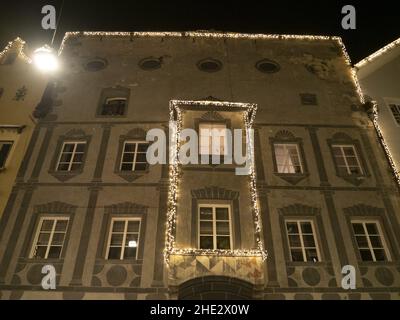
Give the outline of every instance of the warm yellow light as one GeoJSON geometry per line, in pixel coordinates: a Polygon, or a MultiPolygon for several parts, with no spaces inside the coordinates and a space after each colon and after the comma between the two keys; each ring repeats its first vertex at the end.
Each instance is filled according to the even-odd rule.
{"type": "Polygon", "coordinates": [[[56,71],[59,67],[59,65],[58,58],[54,52],[50,47],[46,46],[45,46],[35,50],[34,54],[33,61],[36,67],[40,70],[44,72],[51,72],[56,71]]]}

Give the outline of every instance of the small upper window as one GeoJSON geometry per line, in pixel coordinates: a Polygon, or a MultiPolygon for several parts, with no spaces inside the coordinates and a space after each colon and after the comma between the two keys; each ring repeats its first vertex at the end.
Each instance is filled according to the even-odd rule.
{"type": "Polygon", "coordinates": [[[76,171],[82,168],[83,164],[84,155],[86,146],[86,142],[65,142],[62,148],[57,166],[57,171],[64,171],[68,172],[72,171],[76,171]]]}
{"type": "Polygon", "coordinates": [[[393,116],[398,125],[400,125],[400,105],[392,104],[389,105],[389,106],[393,116]]]}
{"type": "Polygon", "coordinates": [[[314,105],[314,106],[318,104],[317,99],[317,98],[316,94],[303,93],[301,94],[300,95],[302,105],[314,105]]]}
{"type": "Polygon", "coordinates": [[[227,130],[225,124],[217,123],[200,123],[199,127],[200,141],[200,155],[227,155],[227,130]]]}
{"type": "Polygon", "coordinates": [[[199,70],[207,72],[216,72],[220,70],[221,70],[223,65],[221,61],[214,59],[213,59],[210,58],[199,61],[197,64],[197,68],[198,66],[199,70]]]}
{"type": "Polygon", "coordinates": [[[6,165],[6,163],[12,147],[13,146],[13,142],[11,141],[0,141],[0,169],[3,169],[6,165]]]}
{"type": "Polygon", "coordinates": [[[297,144],[274,144],[275,153],[276,161],[277,169],[276,167],[278,173],[289,174],[295,174],[304,172],[299,152],[299,148],[297,144]]]}
{"type": "Polygon", "coordinates": [[[151,70],[155,70],[161,68],[161,60],[160,58],[156,58],[150,57],[144,59],[139,62],[139,67],[144,70],[150,71],[151,70]]]}
{"type": "Polygon", "coordinates": [[[99,71],[107,67],[107,61],[104,59],[97,58],[86,63],[85,68],[87,70],[93,72],[99,71]]]}
{"type": "Polygon", "coordinates": [[[354,145],[332,145],[332,148],[336,165],[338,169],[339,174],[344,176],[347,175],[363,175],[363,170],[358,156],[354,145]]]}
{"type": "Polygon", "coordinates": [[[126,106],[127,102],[127,98],[118,97],[116,98],[107,98],[102,106],[101,115],[106,116],[123,116],[125,113],[126,106]]]}
{"type": "Polygon", "coordinates": [[[352,225],[353,231],[359,251],[362,261],[388,261],[389,257],[388,250],[381,232],[380,227],[378,223],[374,221],[352,221],[352,225]]]}
{"type": "Polygon", "coordinates": [[[275,73],[279,71],[280,69],[280,67],[278,63],[274,61],[268,59],[265,59],[258,61],[255,66],[260,72],[267,73],[275,73]]]}
{"type": "Polygon", "coordinates": [[[30,255],[30,258],[49,259],[59,259],[61,255],[63,248],[68,225],[69,219],[68,217],[45,217],[40,220],[30,255]]]}

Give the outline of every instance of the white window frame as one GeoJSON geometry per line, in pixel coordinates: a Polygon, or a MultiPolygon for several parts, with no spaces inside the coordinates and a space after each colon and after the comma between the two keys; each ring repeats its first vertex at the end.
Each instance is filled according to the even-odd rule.
{"type": "MultiPolygon", "coordinates": [[[[83,153],[83,157],[85,157],[86,148],[87,142],[85,141],[64,141],[58,159],[56,167],[56,171],[59,172],[71,172],[71,168],[74,163],[74,158],[77,152],[76,151],[78,144],[82,144],[85,145],[85,151],[81,152],[83,153]],[[74,144],[74,148],[72,152],[72,156],[71,159],[68,164],[68,170],[59,170],[59,169],[61,158],[64,153],[64,149],[66,144],[74,144]]],[[[84,161],[82,158],[81,166],[82,164],[83,166],[84,161]]],[[[66,161],[65,164],[67,163],[66,161]]]]}
{"type": "Polygon", "coordinates": [[[5,169],[7,167],[9,160],[14,148],[15,141],[9,140],[0,140],[0,145],[11,145],[10,149],[2,167],[0,167],[0,169],[5,169]]]}
{"type": "MultiPolygon", "coordinates": [[[[356,235],[353,228],[353,223],[356,224],[362,224],[364,231],[364,236],[366,236],[369,250],[373,259],[373,262],[388,262],[392,261],[389,249],[379,221],[377,220],[376,220],[354,219],[356,220],[351,220],[351,225],[352,231],[356,245],[356,246],[361,258],[360,248],[359,246],[357,242],[356,235]],[[367,229],[366,224],[372,224],[372,223],[376,225],[379,235],[387,260],[383,261],[379,260],[379,261],[376,260],[375,254],[373,250],[374,248],[372,245],[370,238],[370,234],[369,234],[367,229]]],[[[375,249],[381,249],[376,247],[375,249]]],[[[368,248],[361,248],[362,249],[366,249],[368,248]]]]}
{"type": "MultiPolygon", "coordinates": [[[[313,219],[285,219],[285,229],[287,240],[289,250],[290,260],[293,262],[302,262],[300,261],[293,261],[292,254],[292,247],[290,243],[289,234],[288,230],[287,229],[287,223],[296,223],[299,232],[298,234],[300,238],[300,242],[303,258],[303,262],[307,263],[312,262],[317,263],[315,262],[320,262],[322,261],[319,247],[319,244],[313,219]],[[312,230],[312,234],[314,239],[315,245],[315,247],[317,254],[318,261],[307,261],[306,248],[304,244],[303,233],[301,229],[301,223],[305,223],[303,222],[310,223],[312,230]]],[[[293,247],[297,249],[299,248],[297,247],[293,247]]]]}
{"type": "Polygon", "coordinates": [[[111,239],[113,234],[113,230],[114,222],[117,221],[124,221],[125,223],[123,234],[122,244],[120,258],[117,260],[129,260],[124,258],[124,254],[126,245],[126,240],[128,232],[127,231],[129,221],[138,221],[139,223],[138,237],[136,249],[136,254],[134,258],[136,260],[137,260],[139,249],[142,224],[142,219],[140,218],[115,217],[114,217],[111,220],[110,228],[109,229],[109,233],[106,250],[105,259],[108,260],[114,260],[108,258],[109,253],[111,245],[111,239]]]}
{"type": "MultiPolygon", "coordinates": [[[[119,100],[124,100],[125,102],[124,111],[122,115],[126,113],[127,104],[127,100],[129,100],[125,97],[109,97],[111,98],[106,98],[102,107],[102,108],[106,107],[109,103],[109,102],[119,100]]],[[[101,111],[102,114],[103,110],[103,108],[101,111]]],[[[121,116],[121,115],[117,115],[117,116],[121,116]]]]}
{"type": "MultiPolygon", "coordinates": [[[[135,171],[135,167],[137,163],[138,148],[139,144],[147,144],[149,147],[150,143],[147,141],[129,140],[125,140],[123,145],[122,150],[120,165],[119,169],[120,169],[121,172],[123,164],[132,164],[132,170],[129,170],[133,172],[135,171]],[[123,159],[124,157],[126,144],[135,144],[135,150],[134,152],[125,152],[129,154],[132,153],[134,154],[134,157],[133,162],[124,162],[123,159]]],[[[148,163],[146,159],[146,162],[139,162],[141,163],[145,163],[147,168],[148,163]]],[[[124,172],[128,172],[128,170],[124,170],[124,172]]],[[[142,171],[137,171],[140,172],[142,171]]]]}
{"type": "MultiPolygon", "coordinates": [[[[211,250],[226,250],[224,249],[217,249],[217,230],[216,226],[218,221],[221,221],[226,222],[226,220],[216,220],[216,208],[227,208],[228,210],[229,233],[230,243],[230,249],[225,249],[228,250],[233,250],[233,245],[232,220],[231,207],[230,205],[218,204],[207,203],[203,203],[198,205],[198,223],[197,230],[198,234],[197,239],[198,248],[201,249],[200,246],[200,238],[202,234],[201,235],[200,228],[200,222],[203,221],[209,221],[207,220],[201,220],[200,216],[200,212],[201,208],[212,208],[213,214],[212,212],[213,217],[212,221],[213,227],[212,233],[213,241],[213,249],[211,250]]],[[[212,235],[207,235],[210,236],[212,235]]]]}
{"type": "MultiPolygon", "coordinates": [[[[360,171],[360,175],[364,175],[364,170],[360,160],[359,157],[357,150],[354,144],[332,144],[332,149],[335,148],[340,148],[341,154],[343,158],[345,163],[345,167],[347,171],[348,175],[353,175],[353,174],[350,169],[350,167],[355,167],[353,166],[349,166],[347,159],[347,158],[344,152],[344,148],[349,148],[350,146],[353,150],[357,163],[358,167],[360,171]]],[[[335,165],[339,168],[344,166],[342,166],[338,165],[336,157],[334,153],[333,154],[335,165]]]]}
{"type": "Polygon", "coordinates": [[[67,226],[65,230],[65,234],[63,242],[61,248],[60,257],[58,258],[61,258],[63,252],[69,226],[70,218],[66,216],[58,217],[46,216],[42,216],[44,217],[41,217],[37,226],[35,235],[29,256],[30,259],[34,259],[34,255],[38,240],[39,240],[39,236],[41,232],[41,228],[44,220],[49,220],[53,221],[53,224],[52,229],[50,232],[49,240],[47,244],[47,247],[44,259],[48,259],[48,256],[49,252],[52,242],[55,231],[55,228],[58,221],[67,221],[67,226]]]}
{"type": "Polygon", "coordinates": [[[199,122],[199,155],[216,156],[224,156],[228,155],[228,137],[227,126],[225,123],[217,122],[199,122]],[[213,130],[217,129],[216,126],[223,127],[225,129],[219,128],[224,132],[223,141],[223,145],[219,144],[220,152],[218,153],[214,153],[213,142],[216,138],[223,138],[220,136],[212,136],[213,130]],[[202,147],[202,139],[206,139],[207,137],[202,135],[202,130],[208,130],[210,131],[210,136],[208,136],[208,150],[207,152],[203,152],[202,147]],[[208,127],[208,128],[203,128],[201,127],[208,127]]]}
{"type": "Polygon", "coordinates": [[[276,169],[278,174],[303,174],[304,172],[303,160],[301,155],[300,152],[299,145],[296,143],[274,143],[273,145],[276,164],[277,168],[276,169]],[[286,152],[287,157],[285,160],[283,167],[289,169],[294,169],[295,167],[294,165],[290,165],[287,163],[291,160],[290,158],[290,154],[288,150],[288,146],[295,146],[296,148],[297,155],[299,162],[301,171],[300,173],[292,172],[294,173],[288,172],[279,172],[279,165],[276,152],[275,146],[283,146],[284,148],[284,152],[286,152]]]}
{"type": "Polygon", "coordinates": [[[389,110],[390,114],[391,113],[395,123],[398,126],[400,126],[400,104],[398,103],[390,103],[388,104],[389,110]],[[396,114],[393,112],[392,107],[393,106],[394,106],[396,110],[396,114]]]}

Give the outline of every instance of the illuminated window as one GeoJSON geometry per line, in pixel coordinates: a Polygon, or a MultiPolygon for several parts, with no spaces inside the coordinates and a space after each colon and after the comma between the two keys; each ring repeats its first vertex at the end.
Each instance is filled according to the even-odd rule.
{"type": "Polygon", "coordinates": [[[296,262],[316,262],[320,261],[320,255],[315,236],[314,228],[312,220],[286,220],[286,228],[288,239],[291,261],[296,262]]]}
{"type": "Polygon", "coordinates": [[[357,245],[362,261],[386,261],[390,260],[388,250],[384,239],[378,223],[374,221],[352,221],[352,226],[357,245]]]}
{"type": "Polygon", "coordinates": [[[129,141],[125,141],[124,144],[121,160],[120,171],[145,171],[148,165],[147,162],[146,155],[149,144],[148,142],[129,141]]]}
{"type": "Polygon", "coordinates": [[[339,175],[363,175],[363,170],[361,166],[360,161],[355,148],[354,145],[332,145],[332,147],[334,158],[338,171],[339,175]]]}
{"type": "Polygon", "coordinates": [[[119,260],[130,259],[137,259],[138,250],[139,244],[139,239],[141,223],[141,220],[137,218],[113,218],[111,223],[108,242],[106,255],[106,259],[115,259],[119,260]]]}
{"type": "Polygon", "coordinates": [[[67,230],[69,219],[68,217],[42,217],[39,222],[38,228],[34,239],[34,243],[31,251],[30,258],[47,259],[59,259],[61,255],[63,248],[64,243],[67,230]]]}
{"type": "Polygon", "coordinates": [[[199,233],[198,244],[200,249],[221,249],[228,250],[232,248],[231,226],[230,207],[226,205],[199,205],[199,233]]]}
{"type": "Polygon", "coordinates": [[[217,123],[200,123],[199,127],[200,139],[200,155],[227,155],[227,132],[225,124],[217,123]]]}
{"type": "Polygon", "coordinates": [[[6,165],[6,163],[12,147],[13,146],[13,142],[9,141],[0,141],[0,169],[4,168],[6,165]]]}
{"type": "Polygon", "coordinates": [[[302,173],[304,172],[302,163],[300,158],[299,149],[297,144],[274,144],[275,153],[277,169],[277,173],[291,174],[302,173]]]}
{"type": "Polygon", "coordinates": [[[78,170],[82,168],[83,164],[83,160],[86,146],[86,142],[65,142],[63,145],[62,150],[60,154],[57,166],[57,171],[65,171],[69,172],[78,170]]]}

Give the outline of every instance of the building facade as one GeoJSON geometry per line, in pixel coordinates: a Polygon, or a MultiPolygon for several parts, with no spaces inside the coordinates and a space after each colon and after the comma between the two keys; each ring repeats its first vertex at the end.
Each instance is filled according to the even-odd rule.
{"type": "Polygon", "coordinates": [[[32,115],[33,112],[40,101],[48,80],[46,76],[38,72],[31,63],[31,61],[24,52],[24,48],[25,42],[19,38],[9,43],[9,44],[0,54],[0,108],[1,112],[0,125],[0,217],[4,210],[8,199],[13,191],[14,182],[18,174],[18,170],[28,146],[36,125],[36,121],[32,115]]]}
{"type": "Polygon", "coordinates": [[[399,173],[400,163],[400,87],[399,83],[400,78],[399,74],[400,68],[400,38],[391,43],[359,62],[355,66],[360,83],[362,89],[369,101],[374,101],[377,105],[378,116],[377,121],[381,129],[383,137],[390,151],[395,166],[399,173]]]}
{"type": "MultiPolygon", "coordinates": [[[[1,223],[0,286],[2,299],[383,299],[399,299],[400,283],[400,206],[398,189],[372,123],[362,108],[346,54],[339,38],[254,35],[191,32],[185,33],[68,33],[61,48],[63,69],[55,79],[51,107],[42,113],[15,187],[15,197],[10,197],[1,223]],[[169,123],[176,120],[180,129],[191,128],[200,134],[199,149],[201,158],[221,158],[230,142],[224,135],[219,150],[209,150],[203,142],[210,139],[207,129],[254,129],[254,162],[249,175],[236,175],[235,164],[147,164],[146,153],[158,141],[148,142],[146,136],[150,129],[159,129],[169,137],[169,123]],[[41,285],[45,265],[54,266],[57,276],[55,290],[44,290],[41,285]],[[355,267],[356,290],[342,289],[342,268],[347,265],[355,267]]],[[[170,143],[167,150],[170,155],[175,147],[170,143]]]]}

